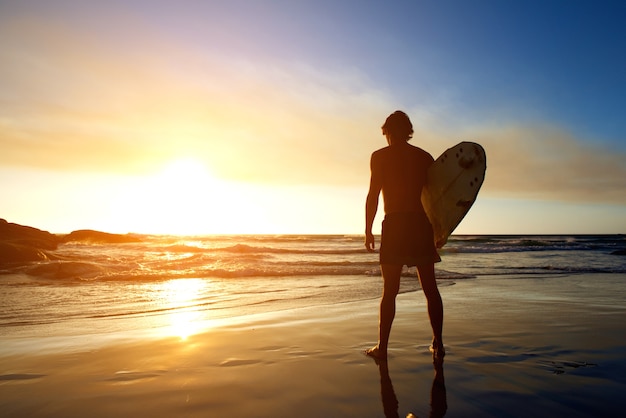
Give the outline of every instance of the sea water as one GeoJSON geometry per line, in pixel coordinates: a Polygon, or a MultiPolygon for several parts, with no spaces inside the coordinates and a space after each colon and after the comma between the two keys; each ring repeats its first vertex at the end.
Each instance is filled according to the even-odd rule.
{"type": "MultiPolygon", "coordinates": [[[[139,242],[123,243],[67,243],[50,253],[50,260],[21,265],[5,266],[0,272],[0,338],[2,351],[24,350],[44,341],[70,345],[105,336],[134,335],[154,331],[184,338],[221,321],[235,321],[249,315],[379,298],[382,287],[377,254],[366,251],[362,236],[333,235],[279,236],[256,236],[234,235],[189,237],[167,236],[137,236],[139,242]]],[[[626,248],[626,237],[622,235],[590,235],[518,236],[453,236],[441,251],[442,262],[436,265],[436,275],[440,286],[450,286],[461,280],[472,280],[478,277],[497,276],[512,280],[523,277],[533,277],[545,280],[558,276],[602,273],[626,278],[626,256],[618,254],[626,248]]],[[[414,268],[404,270],[400,292],[419,291],[419,284],[414,268]]]]}

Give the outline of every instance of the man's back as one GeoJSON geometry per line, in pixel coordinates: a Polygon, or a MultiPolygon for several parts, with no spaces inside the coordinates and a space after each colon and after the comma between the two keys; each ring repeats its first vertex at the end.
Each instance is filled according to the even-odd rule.
{"type": "Polygon", "coordinates": [[[421,191],[427,179],[427,170],[434,160],[430,154],[419,148],[402,141],[376,151],[372,156],[371,164],[373,180],[381,186],[383,195],[385,211],[386,214],[401,212],[423,211],[421,200],[421,191]]]}

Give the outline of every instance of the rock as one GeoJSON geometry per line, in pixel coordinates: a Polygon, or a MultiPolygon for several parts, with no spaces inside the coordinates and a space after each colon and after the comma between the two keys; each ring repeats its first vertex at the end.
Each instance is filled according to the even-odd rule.
{"type": "Polygon", "coordinates": [[[34,261],[49,261],[50,258],[46,252],[40,248],[0,241],[0,267],[10,265],[21,264],[34,261]]]}
{"type": "Polygon", "coordinates": [[[55,250],[59,242],[58,237],[46,231],[26,226],[10,223],[3,219],[0,219],[0,266],[20,264],[35,261],[46,261],[51,259],[46,250],[55,250]]]}
{"type": "Polygon", "coordinates": [[[59,241],[57,236],[46,231],[44,231],[31,227],[10,223],[3,219],[0,219],[0,242],[15,244],[47,250],[53,250],[57,248],[59,241]]]}
{"type": "Polygon", "coordinates": [[[74,242],[107,243],[124,243],[141,242],[141,239],[136,236],[129,234],[114,234],[91,230],[78,230],[73,232],[60,238],[62,243],[74,242]]]}

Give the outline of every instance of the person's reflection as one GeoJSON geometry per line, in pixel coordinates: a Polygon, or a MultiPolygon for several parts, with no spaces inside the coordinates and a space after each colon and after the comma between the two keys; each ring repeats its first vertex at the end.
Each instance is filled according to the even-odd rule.
{"type": "Polygon", "coordinates": [[[443,360],[439,361],[436,360],[433,364],[435,373],[431,389],[430,404],[431,409],[429,416],[431,418],[439,418],[444,417],[447,411],[447,399],[443,366],[443,360]]]}
{"type": "MultiPolygon", "coordinates": [[[[430,409],[429,418],[439,418],[444,417],[447,411],[447,400],[445,382],[443,367],[443,361],[434,361],[434,379],[431,387],[430,400],[430,409]]],[[[398,409],[399,404],[397,399],[389,373],[387,361],[378,362],[378,364],[380,374],[381,392],[382,401],[384,413],[386,418],[399,418],[398,409]]],[[[418,418],[415,414],[409,413],[406,418],[418,418]]]]}
{"type": "Polygon", "coordinates": [[[380,361],[378,364],[380,375],[381,392],[383,408],[384,413],[386,418],[399,418],[398,411],[398,402],[389,374],[387,361],[380,361]]]}

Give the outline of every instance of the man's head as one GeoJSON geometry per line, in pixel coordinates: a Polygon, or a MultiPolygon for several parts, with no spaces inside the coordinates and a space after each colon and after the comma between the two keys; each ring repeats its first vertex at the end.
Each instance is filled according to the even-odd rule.
{"type": "Polygon", "coordinates": [[[398,110],[388,116],[382,127],[382,134],[388,137],[389,142],[404,141],[409,141],[414,133],[410,119],[403,111],[398,110]]]}

